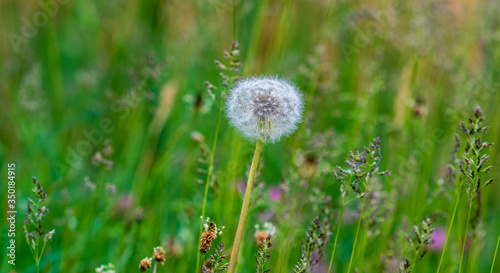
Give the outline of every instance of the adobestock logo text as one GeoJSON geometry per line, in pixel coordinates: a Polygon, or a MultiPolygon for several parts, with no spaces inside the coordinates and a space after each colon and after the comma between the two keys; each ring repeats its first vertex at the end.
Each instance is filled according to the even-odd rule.
{"type": "Polygon", "coordinates": [[[30,17],[23,16],[21,19],[21,28],[18,34],[12,32],[8,34],[8,38],[16,54],[20,52],[21,46],[26,45],[30,39],[34,38],[38,33],[39,29],[47,25],[50,19],[56,16],[60,9],[60,5],[69,3],[71,0],[39,0],[38,5],[39,9],[30,17]]]}

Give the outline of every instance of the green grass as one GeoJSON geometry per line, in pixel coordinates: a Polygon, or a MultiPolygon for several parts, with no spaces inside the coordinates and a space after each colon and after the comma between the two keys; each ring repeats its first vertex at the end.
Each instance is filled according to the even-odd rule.
{"type": "MultiPolygon", "coordinates": [[[[254,272],[256,248],[253,226],[269,218],[278,228],[268,264],[274,272],[290,272],[299,259],[302,239],[321,206],[316,191],[330,196],[336,218],[321,268],[328,270],[342,201],[338,182],[331,173],[336,165],[342,165],[350,150],[361,149],[379,135],[382,151],[381,169],[393,172],[381,180],[383,199],[373,227],[362,221],[351,272],[355,266],[361,272],[398,272],[386,265],[413,258],[413,251],[406,243],[405,234],[427,217],[436,216],[435,226],[447,231],[457,197],[455,185],[438,185],[445,174],[460,121],[469,118],[480,104],[486,117],[485,125],[492,125],[486,139],[495,144],[489,153],[492,171],[483,178],[500,177],[500,107],[500,34],[498,30],[499,3],[484,0],[472,5],[456,0],[453,4],[409,3],[390,6],[390,1],[225,1],[73,1],[58,5],[58,11],[15,51],[9,39],[9,33],[22,34],[24,16],[29,22],[40,9],[38,1],[6,1],[0,3],[0,102],[1,203],[6,204],[7,163],[16,163],[17,200],[16,267],[7,264],[7,221],[0,225],[0,272],[37,272],[21,227],[35,175],[47,192],[49,212],[43,225],[56,231],[40,262],[41,272],[91,272],[101,264],[114,263],[118,272],[135,272],[141,259],[152,254],[152,248],[162,244],[167,251],[167,261],[157,272],[195,272],[206,175],[197,171],[208,166],[200,161],[201,149],[214,155],[213,178],[208,192],[205,215],[226,228],[213,244],[224,243],[229,254],[237,228],[243,195],[237,189],[246,180],[255,145],[239,137],[223,115],[217,137],[215,133],[220,109],[206,92],[205,81],[221,86],[214,60],[223,60],[223,53],[235,39],[239,41],[243,76],[280,75],[290,79],[303,91],[306,104],[304,120],[296,133],[279,143],[264,145],[237,265],[237,272],[254,272]],[[112,170],[92,165],[92,156],[103,147],[103,139],[112,140],[112,170]],[[268,199],[268,188],[283,183],[288,187],[280,203],[268,199]],[[304,175],[302,161],[309,154],[317,160],[317,172],[311,176],[304,175]],[[84,132],[93,131],[102,136],[94,143],[88,142],[84,132]],[[193,131],[203,134],[203,143],[192,141],[193,131]],[[96,185],[95,191],[85,188],[85,176],[96,185]],[[196,110],[193,103],[198,95],[202,96],[202,108],[196,110]],[[116,195],[108,194],[106,183],[116,186],[116,195]],[[69,160],[80,149],[80,158],[69,160]]],[[[500,201],[495,195],[500,189],[498,181],[482,190],[480,225],[463,257],[462,272],[497,272],[500,264],[491,269],[500,230],[500,201]]],[[[331,272],[344,272],[348,269],[361,201],[350,201],[345,207],[331,272]]],[[[439,272],[458,272],[468,210],[464,189],[439,272]]],[[[436,272],[441,256],[441,251],[430,251],[411,272],[436,272]]],[[[7,217],[5,204],[0,218],[7,217]]]]}

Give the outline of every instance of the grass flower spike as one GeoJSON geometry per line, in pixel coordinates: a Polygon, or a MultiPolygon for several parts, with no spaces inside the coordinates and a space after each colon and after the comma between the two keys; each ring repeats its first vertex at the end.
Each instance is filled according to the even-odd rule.
{"type": "Polygon", "coordinates": [[[151,258],[145,257],[147,258],[145,258],[140,261],[139,268],[141,272],[145,272],[146,271],[150,268],[151,268],[152,265],[151,258]]]}
{"type": "Polygon", "coordinates": [[[303,109],[303,101],[302,96],[298,89],[285,80],[272,77],[260,77],[240,80],[230,92],[226,102],[226,113],[232,125],[243,135],[247,138],[254,141],[259,139],[265,142],[276,142],[282,137],[293,133],[297,127],[297,124],[301,121],[303,109]]]}
{"type": "Polygon", "coordinates": [[[146,257],[140,261],[139,266],[140,272],[144,272],[151,268],[153,264],[153,260],[154,262],[153,273],[157,272],[158,263],[159,264],[163,266],[165,261],[166,261],[166,254],[165,250],[160,246],[158,246],[153,249],[153,253],[152,257],[146,257]]]}
{"type": "Polygon", "coordinates": [[[232,250],[228,273],[234,273],[235,269],[247,214],[254,180],[260,155],[262,144],[268,142],[276,142],[282,137],[293,133],[297,127],[297,124],[301,121],[303,109],[303,101],[302,96],[298,89],[285,80],[271,77],[260,77],[256,78],[251,78],[239,81],[231,90],[226,101],[226,113],[232,125],[242,134],[247,138],[256,142],[256,146],[250,170],[238,225],[232,250]]]}
{"type": "Polygon", "coordinates": [[[36,264],[37,272],[40,272],[40,262],[46,246],[52,238],[55,233],[55,229],[49,231],[43,230],[42,223],[44,217],[48,214],[49,210],[46,206],[42,205],[46,200],[47,196],[38,180],[33,176],[33,181],[34,187],[31,191],[37,196],[36,202],[29,198],[28,199],[28,205],[25,219],[22,223],[22,227],[26,240],[30,247],[30,250],[35,260],[36,264]]]}
{"type": "Polygon", "coordinates": [[[227,271],[229,267],[229,263],[225,263],[225,259],[226,260],[228,255],[225,254],[224,242],[215,248],[214,253],[215,254],[210,255],[209,261],[208,265],[206,265],[202,266],[202,268],[201,272],[204,273],[223,273],[227,271]]]}
{"type": "Polygon", "coordinates": [[[166,256],[165,258],[166,253],[164,249],[162,247],[158,246],[159,247],[155,247],[154,250],[153,257],[152,257],[156,262],[162,264],[160,265],[164,265],[165,260],[166,262],[166,256]]]}

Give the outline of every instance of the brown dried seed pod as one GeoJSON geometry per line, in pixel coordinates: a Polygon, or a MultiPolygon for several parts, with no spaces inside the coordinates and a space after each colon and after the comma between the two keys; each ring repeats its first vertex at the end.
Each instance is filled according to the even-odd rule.
{"type": "Polygon", "coordinates": [[[262,244],[263,246],[264,241],[268,235],[268,232],[264,230],[263,230],[256,232],[254,235],[254,237],[256,241],[258,248],[261,248],[262,244]]]}
{"type": "Polygon", "coordinates": [[[203,254],[207,253],[210,249],[212,244],[212,241],[216,238],[217,238],[216,230],[214,228],[213,230],[209,228],[205,230],[202,234],[202,236],[200,248],[200,252],[203,254]]]}
{"type": "Polygon", "coordinates": [[[151,260],[147,257],[142,260],[141,261],[139,265],[139,268],[141,272],[144,272],[150,268],[151,268],[151,260]]]}
{"type": "Polygon", "coordinates": [[[162,265],[164,265],[164,263],[166,259],[165,254],[166,256],[166,254],[165,250],[161,247],[157,247],[154,249],[153,258],[154,260],[162,265]]]}

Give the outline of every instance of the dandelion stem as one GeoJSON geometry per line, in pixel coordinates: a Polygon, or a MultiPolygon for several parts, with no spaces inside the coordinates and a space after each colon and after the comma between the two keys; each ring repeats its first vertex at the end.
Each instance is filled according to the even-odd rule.
{"type": "Polygon", "coordinates": [[[228,273],[234,273],[236,267],[236,263],[243,234],[244,227],[250,201],[253,184],[256,172],[261,150],[262,146],[262,140],[258,139],[255,150],[249,175],[241,212],[237,230],[231,254],[230,263],[228,273]]]}
{"type": "Polygon", "coordinates": [[[497,254],[500,243],[500,234],[499,236],[496,247],[495,252],[493,259],[493,260],[490,273],[494,273],[493,272],[494,267],[497,254]]]}
{"type": "Polygon", "coordinates": [[[344,196],[340,213],[340,217],[336,232],[336,236],[335,237],[333,250],[329,266],[328,273],[330,273],[333,262],[334,257],[336,249],[338,237],[342,220],[344,209],[346,202],[346,196],[344,196]]]}
{"type": "Polygon", "coordinates": [[[352,263],[355,252],[356,246],[357,241],[361,223],[362,217],[363,214],[366,197],[362,197],[363,199],[362,205],[359,218],[356,232],[355,239],[352,251],[351,256],[348,267],[347,273],[349,273],[352,263]]]}
{"type": "Polygon", "coordinates": [[[442,263],[446,250],[447,245],[449,237],[454,221],[458,206],[460,200],[462,184],[460,181],[460,188],[459,186],[458,196],[455,205],[451,220],[450,226],[449,226],[445,242],[438,267],[437,272],[435,273],[439,273],[442,263]]]}
{"type": "Polygon", "coordinates": [[[156,261],[153,269],[153,273],[156,273],[157,268],[157,264],[158,264],[156,261]]]}
{"type": "MultiPolygon", "coordinates": [[[[201,244],[201,237],[203,230],[203,224],[205,216],[206,209],[206,205],[208,193],[210,181],[212,173],[215,151],[218,137],[223,110],[223,104],[221,104],[219,111],[218,119],[216,127],[214,139],[211,152],[206,181],[204,194],[204,198],[203,202],[201,220],[199,234],[199,239],[198,250],[199,248],[201,244]]],[[[198,251],[197,258],[197,262],[196,271],[194,272],[198,273],[199,272],[200,264],[200,252],[198,251]]]]}
{"type": "Polygon", "coordinates": [[[463,259],[465,248],[466,241],[469,227],[470,217],[471,212],[472,204],[473,203],[469,202],[468,214],[467,219],[466,228],[464,236],[462,250],[460,260],[459,273],[461,273],[462,267],[463,259]]]}

